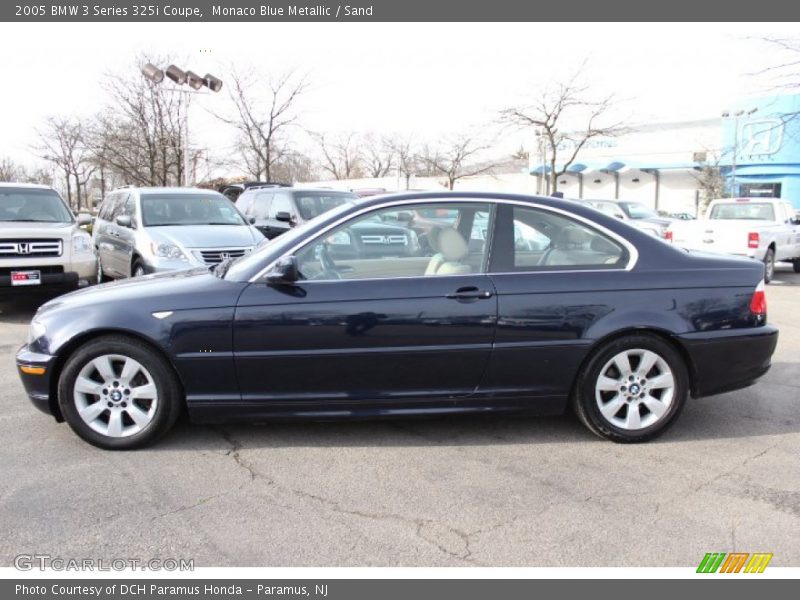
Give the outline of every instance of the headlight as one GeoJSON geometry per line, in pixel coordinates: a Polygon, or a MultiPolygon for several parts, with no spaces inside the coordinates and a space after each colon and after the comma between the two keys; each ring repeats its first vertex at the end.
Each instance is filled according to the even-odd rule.
{"type": "Polygon", "coordinates": [[[33,320],[30,325],[28,334],[28,338],[27,343],[29,345],[45,335],[46,329],[44,325],[39,321],[33,320]]]}
{"type": "Polygon", "coordinates": [[[171,260],[178,260],[187,261],[188,259],[181,249],[176,245],[165,243],[151,243],[151,250],[154,256],[171,260]]]}
{"type": "Polygon", "coordinates": [[[85,254],[93,252],[91,240],[91,237],[85,234],[77,234],[72,237],[72,248],[73,254],[85,254]]]}
{"type": "Polygon", "coordinates": [[[326,242],[331,245],[351,245],[351,237],[349,233],[345,231],[341,231],[329,236],[326,240],[326,242]]]}

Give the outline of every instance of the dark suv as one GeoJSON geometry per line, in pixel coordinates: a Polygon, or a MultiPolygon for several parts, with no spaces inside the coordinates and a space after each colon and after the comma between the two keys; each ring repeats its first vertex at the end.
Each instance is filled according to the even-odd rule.
{"type": "Polygon", "coordinates": [[[349,201],[359,200],[355,193],[321,189],[303,189],[267,186],[247,188],[236,200],[236,206],[247,217],[255,220],[254,224],[267,238],[272,239],[294,227],[349,201]]]}

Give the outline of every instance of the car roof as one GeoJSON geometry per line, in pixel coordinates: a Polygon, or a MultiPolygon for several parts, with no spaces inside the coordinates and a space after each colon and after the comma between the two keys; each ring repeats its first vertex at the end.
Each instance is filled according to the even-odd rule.
{"type": "Polygon", "coordinates": [[[190,193],[195,194],[201,193],[212,195],[221,195],[216,190],[193,187],[154,187],[122,187],[112,190],[108,193],[131,191],[129,192],[147,193],[170,194],[178,195],[190,193]]]}
{"type": "Polygon", "coordinates": [[[42,184],[26,183],[4,182],[0,182],[0,188],[19,188],[42,189],[51,190],[54,189],[50,186],[42,184]]]}

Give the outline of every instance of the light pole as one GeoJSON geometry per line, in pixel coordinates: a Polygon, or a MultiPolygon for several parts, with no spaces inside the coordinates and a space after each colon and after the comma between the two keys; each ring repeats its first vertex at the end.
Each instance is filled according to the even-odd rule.
{"type": "MultiPolygon", "coordinates": [[[[166,89],[170,91],[185,94],[193,94],[200,93],[201,88],[206,87],[213,92],[218,92],[222,89],[223,81],[209,73],[202,77],[189,70],[185,71],[174,65],[169,65],[165,71],[150,63],[146,63],[141,70],[142,75],[147,79],[155,84],[160,84],[164,79],[165,75],[178,86],[187,85],[193,89],[185,90],[178,87],[166,89]]],[[[189,129],[188,116],[189,104],[187,100],[183,116],[182,125],[184,144],[183,152],[184,158],[183,177],[185,186],[191,186],[191,173],[189,141],[189,129]]]]}
{"type": "Polygon", "coordinates": [[[737,196],[736,177],[736,165],[738,150],[738,143],[739,121],[740,117],[745,116],[750,116],[758,110],[757,108],[753,108],[746,111],[742,109],[736,111],[732,113],[726,110],[722,112],[721,117],[724,119],[734,119],[734,125],[733,150],[731,165],[731,196],[733,197],[737,196]]]}

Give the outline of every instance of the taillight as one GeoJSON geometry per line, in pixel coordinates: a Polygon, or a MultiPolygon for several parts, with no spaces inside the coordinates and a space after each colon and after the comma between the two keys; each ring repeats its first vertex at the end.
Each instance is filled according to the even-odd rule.
{"type": "Polygon", "coordinates": [[[750,232],[748,235],[748,248],[758,248],[760,244],[760,237],[758,232],[750,232]]]}
{"type": "Polygon", "coordinates": [[[766,316],[767,310],[767,303],[765,291],[765,284],[763,279],[756,288],[751,299],[749,308],[752,314],[760,316],[766,316]]]}
{"type": "Polygon", "coordinates": [[[670,230],[666,230],[664,233],[664,239],[670,242],[673,242],[673,232],[670,230]]]}

